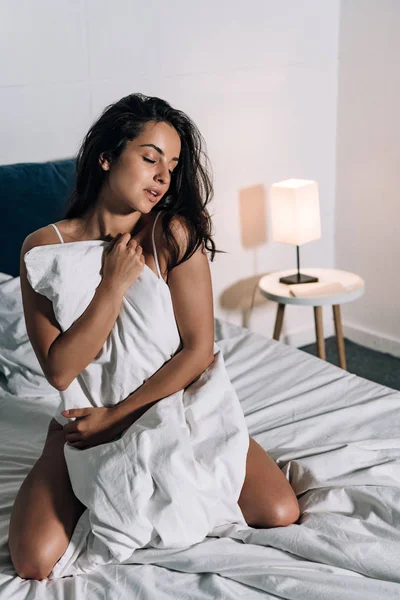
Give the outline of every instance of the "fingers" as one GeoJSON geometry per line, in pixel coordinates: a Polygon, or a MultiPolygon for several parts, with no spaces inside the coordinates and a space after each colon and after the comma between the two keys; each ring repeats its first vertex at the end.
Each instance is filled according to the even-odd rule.
{"type": "Polygon", "coordinates": [[[121,245],[125,244],[127,246],[136,248],[141,248],[141,247],[136,240],[132,237],[130,233],[126,232],[123,233],[119,232],[110,242],[107,248],[110,250],[117,245],[121,245]]]}
{"type": "Polygon", "coordinates": [[[82,441],[81,435],[71,433],[66,436],[65,437],[66,441],[69,442],[73,442],[82,441]]]}
{"type": "Polygon", "coordinates": [[[127,232],[118,234],[120,236],[117,243],[122,244],[120,245],[124,244],[127,245],[131,240],[131,234],[127,232]]]}
{"type": "Polygon", "coordinates": [[[64,433],[68,433],[80,431],[82,427],[82,425],[80,425],[80,421],[86,417],[83,416],[77,417],[76,416],[74,421],[73,419],[63,426],[64,433]]]}
{"type": "Polygon", "coordinates": [[[63,416],[65,416],[70,418],[74,417],[79,418],[90,415],[93,410],[93,408],[81,408],[65,410],[62,411],[63,416]]]}
{"type": "Polygon", "coordinates": [[[106,248],[106,252],[108,252],[109,253],[115,246],[120,239],[122,235],[123,234],[119,233],[109,242],[109,244],[106,248]]]}
{"type": "Polygon", "coordinates": [[[74,433],[79,431],[78,427],[78,423],[77,421],[73,421],[63,426],[64,434],[69,434],[74,433]]]}
{"type": "Polygon", "coordinates": [[[68,445],[75,448],[82,449],[86,448],[91,446],[88,446],[82,442],[67,442],[68,445]]]}
{"type": "Polygon", "coordinates": [[[137,254],[141,254],[143,253],[143,249],[135,240],[131,240],[128,245],[128,247],[132,248],[133,251],[137,254]]]}
{"type": "Polygon", "coordinates": [[[138,254],[143,252],[142,246],[140,246],[136,240],[127,232],[123,233],[119,233],[113,241],[115,240],[115,245],[121,245],[125,244],[128,248],[135,250],[138,254]]]}
{"type": "Polygon", "coordinates": [[[69,445],[73,447],[79,448],[83,448],[87,446],[87,442],[82,437],[82,433],[78,432],[71,432],[66,434],[65,437],[65,442],[69,445]]]}
{"type": "Polygon", "coordinates": [[[139,257],[141,256],[143,252],[143,248],[137,242],[137,241],[132,238],[128,241],[127,247],[133,254],[140,256],[139,257]]]}
{"type": "Polygon", "coordinates": [[[118,245],[122,245],[123,244],[127,245],[131,238],[131,236],[128,232],[122,233],[120,232],[110,241],[108,246],[107,247],[107,251],[109,252],[118,245]]]}

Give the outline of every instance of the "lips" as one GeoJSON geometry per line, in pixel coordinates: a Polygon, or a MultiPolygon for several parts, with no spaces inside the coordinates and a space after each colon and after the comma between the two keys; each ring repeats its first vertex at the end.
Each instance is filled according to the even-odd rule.
{"type": "Polygon", "coordinates": [[[157,188],[153,187],[145,190],[146,192],[150,192],[154,197],[155,198],[159,197],[161,195],[161,191],[157,188]]]}
{"type": "Polygon", "coordinates": [[[145,191],[147,197],[152,203],[156,203],[158,199],[160,196],[160,194],[156,195],[152,193],[152,192],[148,190],[144,190],[144,193],[145,191]]]}

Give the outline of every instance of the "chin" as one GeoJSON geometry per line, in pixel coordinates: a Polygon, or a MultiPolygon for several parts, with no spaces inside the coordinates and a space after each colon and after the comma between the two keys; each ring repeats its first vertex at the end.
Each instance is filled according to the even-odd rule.
{"type": "Polygon", "coordinates": [[[143,203],[143,207],[145,208],[144,212],[149,213],[154,208],[158,205],[159,201],[152,203],[148,201],[143,203]]]}
{"type": "Polygon", "coordinates": [[[133,201],[128,201],[127,204],[131,212],[138,212],[142,214],[146,214],[150,212],[153,207],[150,202],[143,201],[139,201],[131,200],[133,201]]]}

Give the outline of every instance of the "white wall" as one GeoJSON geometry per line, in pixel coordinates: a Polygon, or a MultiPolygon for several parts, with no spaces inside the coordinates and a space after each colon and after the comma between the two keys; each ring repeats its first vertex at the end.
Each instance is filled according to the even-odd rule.
{"type": "MultiPolygon", "coordinates": [[[[224,309],[220,304],[221,294],[236,281],[266,272],[295,267],[295,247],[268,242],[256,251],[241,248],[239,214],[239,190],[259,183],[269,187],[273,182],[293,177],[319,181],[323,238],[301,248],[302,266],[334,267],[334,220],[339,0],[245,0],[204,0],[200,3],[180,0],[142,2],[129,0],[72,0],[68,2],[49,0],[21,0],[0,3],[0,51],[3,59],[0,80],[0,127],[2,135],[0,163],[47,160],[70,156],[76,152],[80,141],[93,120],[107,104],[135,91],[158,96],[185,111],[194,119],[206,139],[215,179],[215,198],[211,209],[214,219],[217,246],[227,251],[227,255],[218,255],[212,267],[216,315],[241,324],[241,312],[224,309]]],[[[314,341],[313,310],[301,307],[288,307],[283,331],[292,342],[299,344],[314,341]]],[[[249,323],[251,329],[272,335],[275,307],[272,302],[255,308],[249,323]]],[[[331,314],[326,312],[325,334],[333,332],[331,314]]]]}
{"type": "Polygon", "coordinates": [[[357,272],[366,282],[366,293],[362,299],[343,307],[344,332],[347,337],[365,345],[400,356],[400,317],[399,312],[400,280],[398,276],[400,259],[400,120],[399,116],[400,96],[400,2],[393,0],[343,0],[341,13],[338,112],[337,175],[336,267],[357,272]]]}

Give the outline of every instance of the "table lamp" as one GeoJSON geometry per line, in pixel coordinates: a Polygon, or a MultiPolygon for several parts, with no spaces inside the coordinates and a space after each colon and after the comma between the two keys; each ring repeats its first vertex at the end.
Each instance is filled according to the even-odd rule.
{"type": "Polygon", "coordinates": [[[318,183],[311,180],[289,179],[271,185],[271,205],[272,233],[274,241],[284,243],[297,245],[297,272],[292,275],[280,278],[280,282],[286,284],[293,284],[317,282],[318,278],[300,273],[300,261],[299,246],[305,243],[319,239],[321,235],[318,183]]]}

